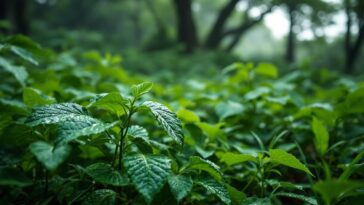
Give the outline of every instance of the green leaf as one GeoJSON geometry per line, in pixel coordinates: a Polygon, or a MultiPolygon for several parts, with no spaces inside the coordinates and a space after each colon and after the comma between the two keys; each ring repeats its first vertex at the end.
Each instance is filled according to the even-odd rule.
{"type": "Polygon", "coordinates": [[[316,199],[314,199],[314,198],[299,194],[285,192],[281,192],[274,195],[277,196],[282,196],[292,198],[298,199],[302,201],[306,202],[313,205],[317,205],[318,204],[316,199]]]}
{"type": "Polygon", "coordinates": [[[159,103],[150,101],[147,101],[142,104],[149,108],[156,119],[161,125],[163,128],[168,134],[170,136],[179,144],[183,144],[184,135],[183,135],[181,122],[180,121],[177,117],[175,113],[171,112],[168,108],[163,105],[159,103]]]}
{"type": "Polygon", "coordinates": [[[143,82],[143,83],[135,85],[134,84],[131,88],[132,95],[136,98],[138,98],[144,94],[150,91],[153,85],[153,83],[147,82],[143,82]]]}
{"type": "Polygon", "coordinates": [[[23,59],[37,66],[39,63],[34,58],[32,54],[28,51],[22,48],[17,46],[12,45],[11,44],[10,49],[13,53],[17,55],[23,59]]]}
{"type": "Polygon", "coordinates": [[[330,179],[332,180],[320,181],[318,183],[314,184],[312,189],[316,192],[319,192],[326,204],[330,204],[332,201],[336,200],[337,202],[342,199],[355,193],[357,189],[362,188],[364,188],[364,183],[355,181],[342,180],[334,179],[330,179]]]}
{"type": "Polygon", "coordinates": [[[221,120],[222,119],[228,118],[228,117],[236,115],[240,115],[244,112],[246,108],[241,104],[236,102],[230,101],[226,102],[222,102],[217,105],[215,109],[215,111],[221,120]]]}
{"type": "Polygon", "coordinates": [[[170,159],[164,156],[151,155],[135,154],[131,154],[133,155],[128,155],[124,157],[123,162],[125,167],[128,174],[131,178],[132,182],[136,188],[144,197],[149,204],[152,200],[154,195],[162,188],[166,181],[170,173],[171,168],[171,164],[170,159]]]}
{"type": "Polygon", "coordinates": [[[200,185],[213,194],[217,196],[220,200],[226,204],[230,204],[231,202],[230,196],[228,191],[225,186],[221,184],[215,180],[210,178],[199,178],[193,182],[199,185],[200,185]]]}
{"type": "Polygon", "coordinates": [[[222,134],[221,128],[224,124],[223,123],[211,124],[203,122],[199,122],[195,124],[203,131],[205,135],[211,139],[214,139],[218,137],[222,136],[223,132],[222,134]]]}
{"type": "Polygon", "coordinates": [[[232,203],[233,204],[242,204],[245,199],[246,199],[246,195],[241,191],[240,191],[233,187],[227,184],[225,184],[226,187],[229,193],[232,203]]]}
{"type": "Polygon", "coordinates": [[[272,203],[270,199],[268,198],[262,198],[250,197],[246,199],[241,205],[272,205],[272,203]]]}
{"type": "Polygon", "coordinates": [[[64,144],[74,140],[82,136],[88,136],[96,134],[99,134],[115,126],[118,122],[118,121],[111,123],[104,123],[96,119],[92,118],[84,118],[83,121],[72,121],[72,120],[65,122],[61,123],[58,129],[57,136],[56,144],[58,145],[60,144],[64,144]]]}
{"type": "Polygon", "coordinates": [[[278,75],[278,70],[273,64],[267,63],[260,63],[257,67],[255,71],[257,74],[273,78],[276,78],[278,75]]]}
{"type": "Polygon", "coordinates": [[[12,64],[7,60],[4,58],[0,57],[0,67],[3,67],[5,70],[6,71],[12,74],[19,83],[23,86],[25,86],[25,82],[28,76],[28,74],[25,68],[21,66],[16,66],[12,64]]]}
{"type": "Polygon", "coordinates": [[[63,103],[59,104],[56,104],[48,105],[40,107],[36,107],[32,112],[31,116],[26,120],[26,123],[31,126],[36,126],[42,124],[54,124],[62,122],[73,121],[96,121],[96,120],[87,115],[87,113],[83,107],[77,104],[73,103],[63,103]]]}
{"type": "Polygon", "coordinates": [[[40,106],[55,103],[55,99],[51,97],[45,95],[38,90],[33,88],[27,87],[23,89],[23,102],[29,107],[40,106]]]}
{"type": "Polygon", "coordinates": [[[248,154],[242,154],[230,152],[217,152],[216,154],[220,160],[221,162],[225,162],[228,166],[230,166],[244,162],[249,161],[254,161],[257,159],[253,156],[248,154]]]}
{"type": "Polygon", "coordinates": [[[96,163],[89,166],[85,169],[86,173],[91,177],[97,182],[104,184],[106,184],[116,186],[123,186],[128,184],[128,180],[120,174],[120,172],[116,170],[108,164],[104,163],[96,163]]]}
{"type": "Polygon", "coordinates": [[[199,116],[192,111],[188,110],[183,108],[184,109],[180,109],[177,113],[177,116],[183,121],[186,123],[193,123],[200,122],[200,120],[199,116]]]}
{"type": "Polygon", "coordinates": [[[190,156],[189,162],[186,167],[186,170],[189,170],[193,169],[198,170],[202,170],[207,172],[213,177],[218,180],[221,180],[222,178],[222,174],[219,167],[211,161],[203,159],[197,156],[192,156],[191,158],[190,156]]]}
{"type": "Polygon", "coordinates": [[[170,176],[168,179],[168,183],[171,191],[178,203],[191,191],[193,184],[193,182],[190,176],[180,175],[173,175],[175,176],[170,176]]]}
{"type": "Polygon", "coordinates": [[[148,133],[146,129],[138,125],[134,125],[129,127],[127,135],[131,136],[133,138],[140,138],[147,139],[148,137],[148,133]]]}
{"type": "Polygon", "coordinates": [[[320,155],[324,155],[326,152],[328,148],[329,140],[329,135],[327,130],[323,123],[318,119],[315,117],[313,117],[312,124],[312,130],[315,136],[315,146],[317,150],[320,155]]]}
{"type": "Polygon", "coordinates": [[[38,160],[39,161],[49,170],[53,170],[57,168],[67,157],[69,154],[71,150],[70,146],[67,145],[63,146],[59,146],[55,147],[43,141],[38,141],[31,144],[30,147],[31,152],[35,155],[38,160]]]}
{"type": "Polygon", "coordinates": [[[271,162],[274,163],[283,165],[300,170],[305,172],[313,176],[313,175],[307,167],[299,161],[296,157],[289,153],[281,149],[270,149],[269,152],[271,162]]]}
{"type": "Polygon", "coordinates": [[[85,200],[82,203],[82,205],[115,205],[116,203],[116,201],[117,193],[112,190],[108,189],[99,189],[87,195],[85,200]]]}
{"type": "Polygon", "coordinates": [[[119,116],[123,115],[125,113],[124,111],[125,107],[128,102],[127,100],[122,97],[120,93],[114,92],[113,93],[103,94],[98,95],[95,99],[93,99],[91,103],[87,106],[90,107],[98,107],[112,112],[117,114],[119,116]]]}

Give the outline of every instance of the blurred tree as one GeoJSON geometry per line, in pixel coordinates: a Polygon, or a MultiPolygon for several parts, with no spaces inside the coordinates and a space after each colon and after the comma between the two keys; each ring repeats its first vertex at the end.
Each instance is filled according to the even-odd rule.
{"type": "Polygon", "coordinates": [[[197,45],[198,45],[197,34],[192,12],[192,0],[174,0],[177,18],[177,34],[178,42],[185,46],[186,51],[188,52],[192,52],[197,45]]]}
{"type": "Polygon", "coordinates": [[[299,31],[298,27],[304,20],[308,21],[312,24],[321,24],[325,18],[327,14],[333,13],[333,8],[331,4],[325,1],[321,0],[303,0],[299,1],[285,0],[277,0],[277,3],[285,7],[288,16],[289,22],[289,29],[287,37],[286,46],[285,58],[286,62],[291,63],[295,63],[295,47],[296,37],[299,31]]]}
{"type": "MultiPolygon", "coordinates": [[[[227,28],[227,23],[233,13],[237,11],[236,6],[241,0],[229,0],[220,10],[210,32],[209,33],[203,46],[206,49],[212,49],[210,50],[218,49],[224,39],[230,39],[230,42],[224,50],[230,51],[237,45],[243,34],[262,21],[267,14],[271,12],[274,5],[272,0],[262,0],[258,1],[248,0],[246,2],[248,6],[244,12],[242,12],[242,20],[238,25],[232,28],[227,28]],[[256,17],[252,17],[249,10],[259,7],[259,10],[264,10],[256,17]]],[[[192,14],[192,0],[174,0],[177,18],[178,21],[177,26],[178,41],[185,46],[187,51],[190,52],[194,50],[198,45],[197,34],[192,14]]]]}
{"type": "Polygon", "coordinates": [[[364,37],[364,1],[360,0],[344,0],[345,11],[347,19],[346,28],[345,42],[346,60],[345,72],[349,74],[353,73],[356,60],[359,55],[361,47],[364,37]],[[355,25],[358,30],[355,37],[352,29],[355,25]]]}

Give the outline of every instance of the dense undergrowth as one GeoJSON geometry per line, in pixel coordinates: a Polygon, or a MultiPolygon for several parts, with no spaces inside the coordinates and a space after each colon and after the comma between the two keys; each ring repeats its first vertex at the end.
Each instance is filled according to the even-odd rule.
{"type": "Polygon", "coordinates": [[[120,65],[121,57],[109,54],[103,55],[96,52],[80,53],[57,53],[43,48],[25,37],[13,36],[2,40],[0,47],[0,117],[0,204],[265,204],[361,204],[364,198],[364,170],[362,157],[364,153],[364,84],[324,71],[296,70],[280,77],[276,67],[270,64],[233,63],[214,76],[206,76],[205,80],[184,78],[180,74],[169,77],[179,79],[177,83],[150,83],[154,78],[131,75],[120,65]]]}

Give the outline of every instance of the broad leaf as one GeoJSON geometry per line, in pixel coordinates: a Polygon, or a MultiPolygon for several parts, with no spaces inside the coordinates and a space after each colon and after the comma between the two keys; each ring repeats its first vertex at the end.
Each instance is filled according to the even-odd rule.
{"type": "Polygon", "coordinates": [[[257,67],[255,71],[258,74],[269,77],[274,78],[276,78],[278,75],[278,70],[273,64],[267,63],[260,63],[257,67]]]}
{"type": "Polygon", "coordinates": [[[180,119],[186,123],[191,123],[200,122],[200,120],[199,116],[192,111],[185,109],[180,109],[177,113],[177,115],[180,119]]]}
{"type": "Polygon", "coordinates": [[[242,154],[230,152],[217,152],[219,153],[216,153],[221,162],[225,162],[228,166],[230,166],[244,162],[249,161],[254,161],[257,159],[253,156],[248,154],[242,154]]]}
{"type": "Polygon", "coordinates": [[[241,191],[240,191],[233,187],[228,184],[225,184],[226,187],[229,193],[232,203],[233,204],[242,204],[242,202],[246,199],[246,195],[241,191]]]}
{"type": "Polygon", "coordinates": [[[76,139],[82,136],[87,136],[104,132],[109,129],[115,126],[118,122],[118,121],[111,123],[104,123],[98,120],[91,118],[85,118],[84,121],[70,121],[64,122],[59,126],[57,134],[57,142],[56,140],[57,145],[60,144],[64,144],[76,139]]]}
{"type": "Polygon", "coordinates": [[[274,163],[283,165],[300,170],[312,175],[312,174],[308,168],[303,164],[294,156],[291,154],[286,152],[286,151],[279,149],[270,149],[269,152],[271,162],[274,163]]]}
{"type": "Polygon", "coordinates": [[[329,140],[329,136],[328,132],[325,127],[322,121],[321,121],[315,117],[313,117],[312,124],[312,130],[315,136],[315,143],[316,149],[320,155],[324,155],[326,152],[328,148],[329,140]]]}
{"type": "Polygon", "coordinates": [[[25,68],[21,66],[16,66],[12,64],[7,60],[4,58],[0,57],[0,67],[3,67],[7,72],[11,73],[22,86],[25,86],[25,80],[27,79],[28,75],[28,74],[25,68]]]}
{"type": "Polygon", "coordinates": [[[190,176],[180,175],[173,175],[168,178],[168,183],[171,191],[177,201],[178,202],[179,202],[191,191],[193,184],[193,182],[190,176]]]}
{"type": "Polygon", "coordinates": [[[13,53],[17,55],[23,59],[37,66],[38,64],[37,60],[35,60],[32,54],[28,51],[22,48],[17,46],[12,45],[11,44],[10,49],[13,53]]]}
{"type": "Polygon", "coordinates": [[[38,160],[41,163],[49,170],[53,170],[55,169],[66,159],[70,152],[71,148],[67,145],[54,147],[54,146],[47,143],[43,141],[38,141],[31,144],[30,147],[31,152],[35,155],[38,160]]]}
{"type": "Polygon", "coordinates": [[[111,165],[104,163],[97,163],[89,166],[85,169],[86,173],[91,177],[97,182],[110,185],[117,186],[121,186],[126,185],[128,184],[128,180],[120,174],[120,171],[115,170],[111,165]]]}
{"type": "Polygon", "coordinates": [[[143,83],[135,85],[134,84],[131,88],[132,95],[136,98],[138,98],[144,94],[150,91],[153,85],[153,83],[147,82],[143,82],[143,83]]]}
{"type": "Polygon", "coordinates": [[[133,155],[128,155],[124,157],[123,162],[127,172],[129,176],[130,175],[132,182],[136,188],[144,197],[148,203],[152,201],[154,195],[162,188],[166,181],[170,173],[171,166],[171,162],[168,158],[164,156],[151,155],[135,154],[131,154],[133,155]]]}
{"type": "Polygon", "coordinates": [[[270,199],[271,198],[262,198],[250,197],[245,200],[244,201],[241,205],[273,205],[273,204],[270,199]]]}
{"type": "Polygon", "coordinates": [[[186,169],[191,169],[202,170],[207,172],[213,177],[218,180],[222,179],[222,174],[219,167],[211,161],[203,159],[197,156],[192,156],[191,158],[190,156],[189,162],[186,169]]]}
{"type": "Polygon", "coordinates": [[[87,195],[85,200],[82,203],[82,205],[114,205],[116,202],[117,193],[112,190],[108,189],[99,189],[87,195]]]}
{"type": "Polygon", "coordinates": [[[87,106],[90,107],[98,107],[115,113],[119,116],[123,114],[124,114],[124,110],[126,105],[128,101],[122,97],[120,93],[114,92],[113,93],[103,94],[98,95],[96,98],[92,99],[92,102],[87,106]]]}
{"type": "Polygon", "coordinates": [[[33,88],[28,87],[23,89],[23,102],[29,107],[40,106],[55,103],[55,99],[51,97],[45,95],[38,90],[33,88]]]}
{"type": "Polygon", "coordinates": [[[220,200],[226,204],[230,204],[231,202],[230,196],[228,191],[225,186],[221,184],[215,180],[210,178],[200,178],[196,180],[193,182],[200,185],[203,187],[211,193],[217,196],[220,200]]]}
{"type": "Polygon", "coordinates": [[[96,120],[87,115],[87,113],[82,106],[79,105],[74,103],[63,103],[59,104],[56,104],[48,105],[40,107],[34,108],[31,115],[26,121],[26,123],[31,126],[36,126],[42,124],[54,124],[62,122],[73,121],[73,122],[78,121],[95,121],[96,123],[96,120]]]}
{"type": "Polygon", "coordinates": [[[168,108],[163,105],[159,103],[150,101],[147,101],[142,104],[149,108],[157,120],[168,134],[170,136],[179,144],[183,144],[184,135],[183,135],[181,122],[180,121],[177,117],[175,113],[171,112],[168,108]]]}

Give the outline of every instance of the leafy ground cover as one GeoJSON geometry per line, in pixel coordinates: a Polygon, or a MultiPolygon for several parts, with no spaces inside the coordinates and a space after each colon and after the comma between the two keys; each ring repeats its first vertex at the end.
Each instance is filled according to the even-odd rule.
{"type": "Polygon", "coordinates": [[[152,82],[154,78],[131,75],[121,65],[121,57],[109,54],[103,55],[96,52],[76,53],[57,53],[43,48],[24,36],[14,36],[2,40],[0,46],[0,105],[1,109],[0,128],[0,204],[245,204],[328,204],[361,204],[364,198],[364,169],[362,157],[364,153],[364,83],[355,81],[324,71],[297,70],[281,76],[274,65],[268,64],[235,63],[221,70],[218,75],[204,80],[187,79],[171,84],[152,82]]]}

